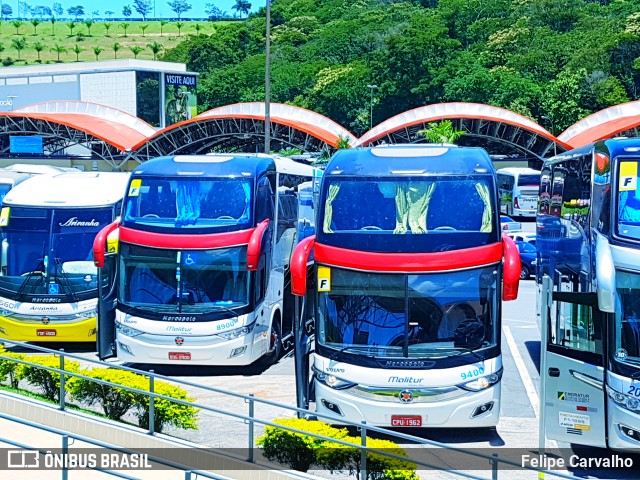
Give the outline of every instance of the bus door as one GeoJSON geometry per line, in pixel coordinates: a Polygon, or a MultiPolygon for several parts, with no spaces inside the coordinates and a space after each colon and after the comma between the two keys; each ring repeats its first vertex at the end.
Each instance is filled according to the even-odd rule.
{"type": "MultiPolygon", "coordinates": [[[[606,329],[604,323],[604,315],[598,308],[597,293],[559,292],[553,290],[550,304],[542,310],[541,321],[546,323],[546,347],[542,349],[544,356],[542,378],[544,397],[542,403],[545,430],[548,438],[563,442],[602,447],[606,447],[606,395],[604,389],[604,356],[606,329]]],[[[552,284],[548,276],[544,279],[543,298],[547,298],[552,284]]]]}
{"type": "Polygon", "coordinates": [[[117,264],[118,256],[115,252],[105,255],[103,268],[99,268],[98,297],[98,322],[97,337],[98,357],[103,360],[114,357],[117,355],[115,337],[116,335],[115,322],[117,299],[117,264]]]}
{"type": "Polygon", "coordinates": [[[295,296],[294,301],[296,301],[294,327],[294,350],[297,408],[308,409],[310,401],[315,401],[313,387],[313,380],[310,374],[310,358],[313,348],[315,337],[316,294],[315,268],[309,268],[307,276],[307,294],[303,296],[295,296]]]}

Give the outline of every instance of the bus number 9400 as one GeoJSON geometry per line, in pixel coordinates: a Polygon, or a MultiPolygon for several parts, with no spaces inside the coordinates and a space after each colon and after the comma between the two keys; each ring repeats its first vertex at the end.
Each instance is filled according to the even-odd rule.
{"type": "Polygon", "coordinates": [[[484,367],[480,367],[474,369],[467,372],[462,372],[460,377],[464,380],[471,379],[480,375],[483,374],[485,370],[484,367]]]}

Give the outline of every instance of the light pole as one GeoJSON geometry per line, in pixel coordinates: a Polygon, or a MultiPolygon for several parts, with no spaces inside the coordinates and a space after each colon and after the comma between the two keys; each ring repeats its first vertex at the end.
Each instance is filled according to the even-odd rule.
{"type": "Polygon", "coordinates": [[[270,154],[270,138],[271,134],[270,129],[270,26],[271,22],[270,17],[270,6],[271,0],[266,0],[266,33],[265,31],[266,41],[265,80],[265,133],[264,154],[270,154]]]}
{"type": "Polygon", "coordinates": [[[373,94],[374,90],[378,88],[378,86],[374,84],[370,84],[366,86],[370,89],[370,129],[372,129],[373,115],[373,94]]]}
{"type": "MultiPolygon", "coordinates": [[[[541,118],[544,120],[548,120],[551,124],[551,132],[554,136],[555,138],[554,129],[554,120],[553,116],[549,116],[543,115],[541,118]]],[[[553,143],[554,151],[554,156],[558,155],[557,154],[557,146],[555,141],[555,139],[553,143]]]]}

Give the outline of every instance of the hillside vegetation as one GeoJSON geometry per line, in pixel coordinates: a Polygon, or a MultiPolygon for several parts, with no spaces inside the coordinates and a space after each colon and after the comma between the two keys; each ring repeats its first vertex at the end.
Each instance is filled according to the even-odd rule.
{"type": "MultiPolygon", "coordinates": [[[[374,125],[398,113],[427,104],[454,101],[479,102],[511,109],[534,119],[557,134],[576,121],[600,109],[637,98],[640,80],[640,0],[454,0],[274,0],[272,4],[272,101],[290,103],[322,113],[359,135],[369,128],[371,99],[374,125]]],[[[200,71],[199,100],[202,110],[229,103],[264,100],[265,22],[263,10],[246,21],[216,26],[215,35],[190,36],[163,55],[164,60],[186,62],[190,70],[200,71]]]]}
{"type": "Polygon", "coordinates": [[[226,22],[215,22],[161,21],[117,21],[57,22],[43,21],[34,26],[30,21],[12,21],[2,20],[0,24],[0,58],[4,66],[17,66],[63,62],[87,61],[134,58],[151,60],[172,48],[189,35],[211,35],[226,22]],[[114,49],[115,44],[119,45],[114,49]]]}

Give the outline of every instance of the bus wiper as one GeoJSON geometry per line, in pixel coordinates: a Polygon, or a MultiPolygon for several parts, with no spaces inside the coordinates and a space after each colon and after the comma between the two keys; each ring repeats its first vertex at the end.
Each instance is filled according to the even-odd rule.
{"type": "Polygon", "coordinates": [[[477,349],[483,346],[482,344],[475,349],[470,348],[466,346],[441,347],[436,347],[435,350],[450,350],[454,349],[461,350],[457,355],[460,355],[464,353],[469,353],[473,355],[473,356],[483,362],[485,359],[484,355],[477,353],[477,349]]]}
{"type": "Polygon", "coordinates": [[[234,316],[238,316],[238,313],[235,311],[223,305],[218,304],[214,302],[211,306],[215,307],[215,308],[223,310],[229,313],[234,316]]]}
{"type": "Polygon", "coordinates": [[[69,280],[68,273],[64,271],[63,264],[59,257],[54,257],[54,261],[56,268],[56,270],[61,280],[61,284],[66,287],[67,292],[72,296],[74,302],[78,302],[79,298],[76,293],[69,280]]]}
{"type": "MultiPolygon", "coordinates": [[[[44,281],[43,270],[39,270],[42,265],[44,268],[44,256],[37,260],[34,267],[31,271],[27,273],[25,278],[18,289],[16,293],[18,300],[24,295],[24,291],[30,280],[34,275],[39,275],[42,281],[44,281]]],[[[36,282],[35,287],[39,286],[36,282]]]]}

